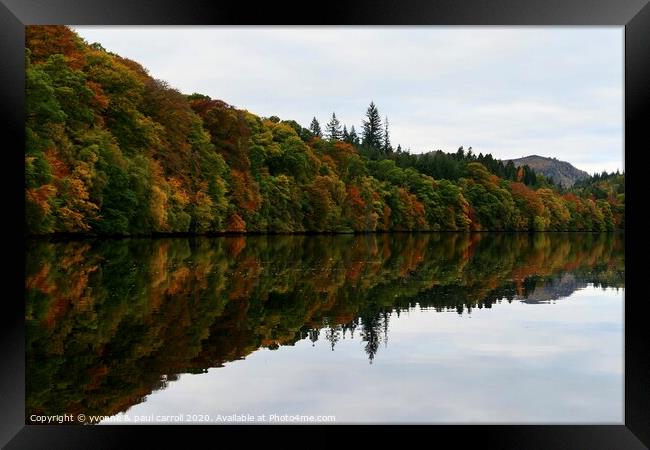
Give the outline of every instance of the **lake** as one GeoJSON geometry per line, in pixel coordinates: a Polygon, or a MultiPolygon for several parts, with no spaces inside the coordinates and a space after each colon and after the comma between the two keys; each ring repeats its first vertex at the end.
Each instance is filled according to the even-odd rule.
{"type": "Polygon", "coordinates": [[[26,254],[26,423],[44,423],[44,417],[68,414],[59,423],[133,424],[140,423],[623,423],[625,235],[612,233],[397,233],[358,235],[291,235],[67,240],[28,240],[26,254]]]}

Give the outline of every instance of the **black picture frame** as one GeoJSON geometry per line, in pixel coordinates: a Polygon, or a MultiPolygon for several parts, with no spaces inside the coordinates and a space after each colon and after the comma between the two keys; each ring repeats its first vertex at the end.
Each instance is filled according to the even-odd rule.
{"type": "MultiPolygon", "coordinates": [[[[166,0],[0,0],[0,83],[4,157],[6,164],[2,177],[5,208],[6,242],[19,242],[24,233],[24,159],[20,150],[24,145],[24,26],[34,24],[101,25],[137,25],[158,24],[181,25],[257,25],[261,24],[300,25],[611,25],[625,26],[625,167],[627,174],[626,258],[633,262],[626,267],[625,336],[625,419],[622,425],[440,425],[431,430],[421,430],[434,442],[448,441],[461,446],[471,444],[491,448],[557,448],[600,449],[647,448],[650,444],[650,376],[649,327],[644,324],[647,300],[638,294],[642,288],[643,235],[641,228],[643,151],[648,151],[646,133],[650,94],[650,7],[647,0],[491,0],[470,0],[409,1],[372,0],[323,4],[265,2],[259,5],[248,2],[215,3],[198,0],[174,1],[166,0]],[[16,201],[9,208],[7,200],[16,201]]],[[[0,394],[0,443],[8,448],[108,448],[127,447],[144,436],[169,445],[174,440],[198,445],[197,432],[225,434],[225,427],[144,427],[122,426],[97,427],[25,425],[24,302],[24,246],[18,245],[5,272],[5,290],[0,339],[3,371],[0,394]]],[[[257,437],[251,430],[274,434],[279,427],[254,428],[235,431],[240,443],[257,437]]],[[[314,439],[316,433],[330,433],[333,428],[302,426],[314,439]]],[[[364,428],[362,437],[381,436],[380,427],[364,428]]]]}

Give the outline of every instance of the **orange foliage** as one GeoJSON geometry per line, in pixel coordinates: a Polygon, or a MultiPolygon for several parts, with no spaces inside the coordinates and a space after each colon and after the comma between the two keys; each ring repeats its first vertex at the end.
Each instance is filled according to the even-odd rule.
{"type": "Polygon", "coordinates": [[[258,185],[251,177],[249,172],[243,172],[233,169],[231,172],[231,187],[233,199],[237,206],[247,212],[252,212],[258,209],[261,204],[261,198],[258,185]]]}
{"type": "Polygon", "coordinates": [[[534,215],[541,215],[544,209],[544,205],[538,196],[537,193],[524,184],[519,182],[511,182],[510,185],[512,193],[514,196],[522,198],[526,203],[527,207],[532,211],[534,215]]]}
{"type": "Polygon", "coordinates": [[[87,81],[86,83],[89,89],[93,92],[94,96],[92,100],[92,105],[100,109],[106,109],[109,104],[109,100],[102,88],[101,85],[93,81],[87,81]]]}
{"type": "Polygon", "coordinates": [[[349,266],[346,271],[346,280],[350,281],[358,279],[363,271],[365,265],[365,261],[359,260],[357,261],[353,261],[349,266]]]}
{"type": "Polygon", "coordinates": [[[45,157],[51,169],[52,173],[55,177],[60,179],[65,177],[70,174],[70,170],[68,166],[59,157],[55,149],[50,148],[45,151],[45,157]]]}
{"type": "Polygon", "coordinates": [[[68,58],[69,65],[74,69],[80,69],[84,63],[84,43],[75,33],[66,26],[56,25],[36,26],[25,26],[25,32],[26,46],[30,49],[33,62],[40,62],[46,60],[50,55],[57,54],[62,54],[68,58]]]}
{"type": "Polygon", "coordinates": [[[349,202],[355,207],[361,209],[365,208],[365,203],[361,196],[359,191],[357,187],[353,185],[350,185],[347,190],[348,198],[349,202]]]}
{"type": "Polygon", "coordinates": [[[563,195],[562,196],[565,201],[567,201],[576,203],[580,202],[580,199],[574,193],[567,193],[563,195]]]}
{"type": "Polygon", "coordinates": [[[246,223],[237,213],[233,213],[228,217],[226,225],[226,231],[233,232],[242,232],[246,231],[246,223]]]}
{"type": "Polygon", "coordinates": [[[470,221],[470,230],[473,231],[480,231],[482,228],[478,220],[478,218],[475,209],[471,206],[470,205],[467,214],[470,221]]]}
{"type": "Polygon", "coordinates": [[[169,284],[167,288],[167,293],[172,296],[178,294],[187,290],[186,285],[190,277],[191,273],[189,267],[181,267],[172,273],[169,280],[169,284]]]}
{"type": "Polygon", "coordinates": [[[238,270],[233,274],[230,292],[228,296],[229,299],[239,299],[248,301],[251,293],[258,282],[259,276],[262,270],[262,266],[259,260],[254,257],[247,257],[238,266],[238,270]]]}
{"type": "Polygon", "coordinates": [[[50,281],[50,264],[45,264],[40,267],[37,273],[33,275],[26,278],[26,288],[29,290],[38,290],[46,294],[51,294],[56,289],[56,285],[50,281]]]}
{"type": "Polygon", "coordinates": [[[227,249],[228,255],[234,259],[236,259],[242,251],[246,246],[246,240],[244,236],[239,236],[228,239],[224,242],[224,247],[227,249]]]}
{"type": "Polygon", "coordinates": [[[55,187],[49,184],[45,184],[37,188],[29,189],[27,191],[27,199],[36,205],[46,213],[49,213],[51,210],[49,199],[55,195],[57,191],[55,187]]]}
{"type": "Polygon", "coordinates": [[[399,194],[401,200],[405,206],[406,226],[406,229],[421,229],[426,227],[425,211],[424,204],[418,200],[416,196],[403,188],[399,188],[399,194]]]}
{"type": "Polygon", "coordinates": [[[337,172],[338,170],[338,166],[337,164],[331,156],[324,154],[321,159],[322,163],[326,166],[331,170],[337,172]]]}
{"type": "Polygon", "coordinates": [[[337,141],[334,145],[335,150],[334,155],[338,160],[343,160],[350,157],[356,156],[357,152],[354,147],[350,144],[342,141],[337,141]]]}

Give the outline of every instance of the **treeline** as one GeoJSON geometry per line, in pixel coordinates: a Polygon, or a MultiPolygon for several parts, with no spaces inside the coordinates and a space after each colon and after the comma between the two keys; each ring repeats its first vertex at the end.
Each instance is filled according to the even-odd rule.
{"type": "Polygon", "coordinates": [[[625,175],[617,171],[610,173],[605,172],[595,174],[588,178],[576,182],[572,187],[572,191],[581,196],[585,197],[589,197],[597,199],[607,200],[613,203],[617,203],[624,204],[625,192],[625,175]]]}
{"type": "MultiPolygon", "coordinates": [[[[342,141],[353,145],[362,156],[370,160],[393,160],[399,168],[414,168],[419,172],[435,179],[458,180],[466,173],[466,167],[468,163],[475,162],[481,163],[489,172],[506,180],[520,182],[535,188],[554,186],[553,180],[539,174],[527,165],[517,168],[511,160],[505,164],[500,160],[496,159],[490,154],[474,154],[471,147],[466,152],[462,146],[454,153],[446,153],[441,150],[422,153],[411,153],[409,149],[405,150],[399,145],[394,149],[390,139],[388,116],[382,124],[377,106],[372,101],[366,112],[366,116],[364,121],[362,135],[358,136],[354,125],[348,130],[346,125],[342,125],[334,113],[325,127],[325,134],[315,116],[312,120],[308,130],[301,130],[300,135],[307,138],[312,137],[326,138],[331,141],[342,141]]],[[[271,117],[280,121],[278,117],[271,117]]]]}
{"type": "Polygon", "coordinates": [[[408,230],[611,230],[623,227],[624,204],[620,197],[604,198],[560,193],[546,180],[525,169],[516,170],[489,156],[460,152],[449,155],[437,152],[417,156],[391,147],[387,119],[382,126],[376,106],[372,103],[360,134],[340,124],[334,115],[326,127],[327,137],[319,136],[320,125],[314,120],[309,129],[279,117],[262,118],[201,94],[185,95],[150,76],[140,64],[106,51],[98,44],[89,45],[66,26],[30,26],[26,28],[26,142],[25,167],[26,223],[28,234],[81,233],[129,235],[159,233],[264,232],[348,232],[408,230]]]}
{"type": "Polygon", "coordinates": [[[25,270],[26,415],[74,413],[112,415],[144,400],[152,390],[161,389],[179,373],[199,373],[245,357],[261,347],[273,349],[305,339],[328,340],[333,349],[344,333],[357,333],[370,361],[384,345],[388,315],[416,307],[465,313],[503,301],[522,300],[552,288],[554,280],[573,279],[569,289],[583,287],[588,283],[601,287],[625,287],[624,235],[611,233],[524,234],[414,233],[397,240],[383,234],[328,236],[232,236],[220,238],[195,238],[50,241],[28,240],[25,270]]]}

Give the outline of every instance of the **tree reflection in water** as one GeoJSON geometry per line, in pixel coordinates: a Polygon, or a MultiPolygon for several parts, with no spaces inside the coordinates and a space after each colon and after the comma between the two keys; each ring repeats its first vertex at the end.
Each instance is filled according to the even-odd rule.
{"type": "Polygon", "coordinates": [[[151,392],[165,387],[181,373],[199,373],[245,357],[259,348],[275,349],[305,339],[326,339],[334,351],[338,340],[360,335],[371,364],[388,340],[390,316],[415,307],[463,313],[505,300],[548,302],[588,285],[624,288],[624,236],[619,234],[504,234],[433,233],[320,236],[261,236],[63,241],[29,240],[26,256],[26,415],[73,413],[112,415],[142,401],[151,392]]]}

